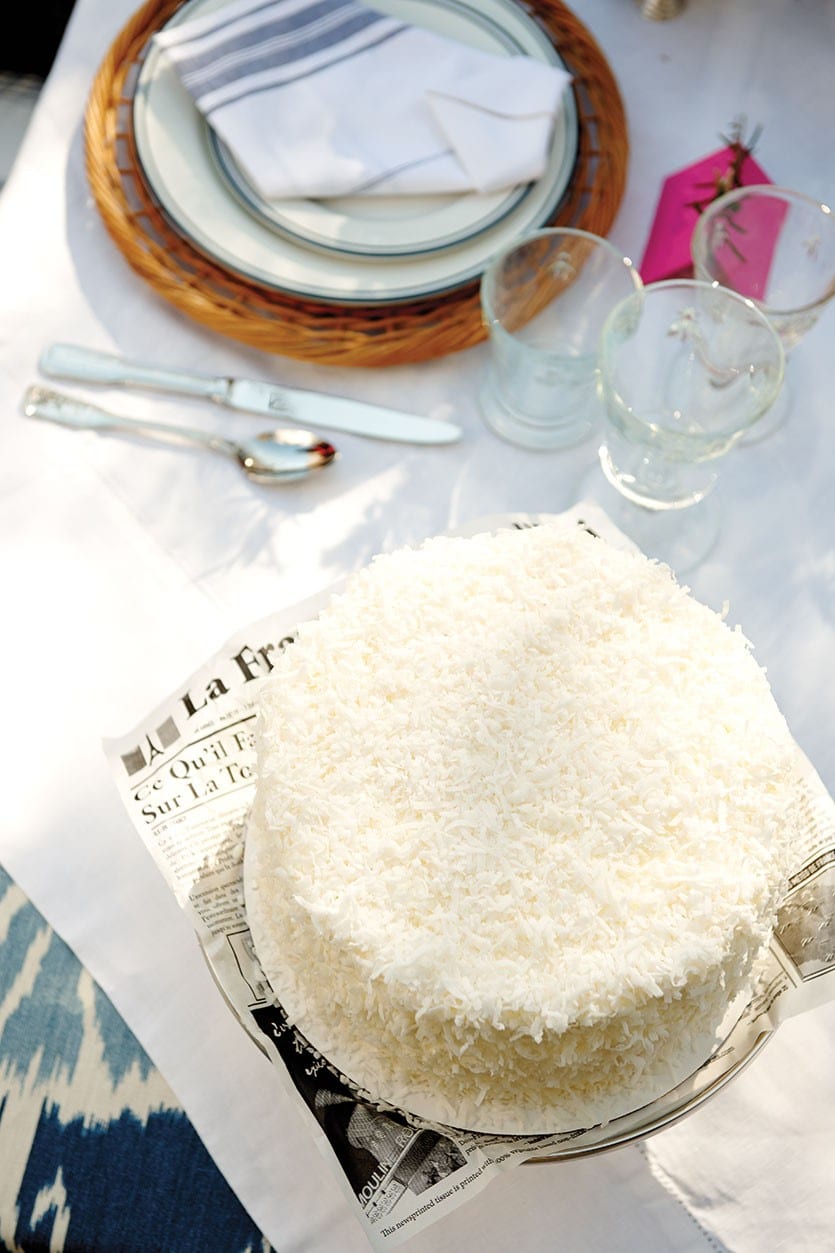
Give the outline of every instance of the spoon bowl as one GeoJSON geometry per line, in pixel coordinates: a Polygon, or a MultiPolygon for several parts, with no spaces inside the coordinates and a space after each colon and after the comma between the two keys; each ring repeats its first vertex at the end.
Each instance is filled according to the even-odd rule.
{"type": "Polygon", "coordinates": [[[277,477],[283,480],[306,477],[314,468],[320,468],[337,458],[338,454],[333,445],[309,431],[296,428],[284,428],[271,431],[263,431],[253,438],[235,442],[235,455],[247,475],[255,482],[270,485],[277,477]],[[298,463],[297,469],[293,469],[293,461],[298,463]]]}
{"type": "Polygon", "coordinates": [[[120,416],[63,393],[33,385],[25,393],[23,405],[25,415],[76,428],[92,429],[104,432],[123,431],[172,445],[195,445],[232,456],[252,481],[269,486],[305,477],[336,459],[338,454],[334,446],[310,431],[293,428],[264,431],[253,437],[237,440],[193,428],[120,416]]]}

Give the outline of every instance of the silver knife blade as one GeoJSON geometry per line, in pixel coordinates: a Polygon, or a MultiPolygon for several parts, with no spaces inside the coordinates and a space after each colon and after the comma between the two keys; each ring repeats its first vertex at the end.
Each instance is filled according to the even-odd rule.
{"type": "Polygon", "coordinates": [[[119,356],[75,345],[55,343],[44,351],[38,364],[47,376],[91,383],[144,388],[155,391],[201,397],[237,411],[290,419],[296,422],[384,440],[422,444],[447,444],[461,439],[461,429],[454,424],[348,398],[251,379],[225,376],[212,376],[180,370],[171,370],[125,359],[119,356]]]}

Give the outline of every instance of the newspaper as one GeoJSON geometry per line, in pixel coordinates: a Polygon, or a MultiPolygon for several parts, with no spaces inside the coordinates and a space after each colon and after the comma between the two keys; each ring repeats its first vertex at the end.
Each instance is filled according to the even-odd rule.
{"type": "MultiPolygon", "coordinates": [[[[395,1247],[474,1194],[498,1172],[537,1158],[560,1159],[585,1155],[642,1138],[676,1121],[716,1092],[757,1055],[781,1020],[835,997],[835,806],[814,771],[798,751],[807,794],[803,841],[756,994],[747,1005],[731,1007],[721,1041],[710,1059],[691,1077],[661,1099],[601,1126],[555,1129],[552,1134],[531,1136],[488,1135],[427,1122],[383,1103],[361,1090],[309,1044],[284,1014],[261,969],[247,923],[243,879],[244,828],[255,785],[255,696],[279,653],[292,645],[297,624],[319,613],[338,586],[292,610],[269,617],[241,632],[128,734],[104,744],[122,799],[143,841],[192,924],[219,989],[245,1029],[274,1062],[294,1096],[306,1109],[310,1126],[361,1221],[373,1250],[395,1247]]],[[[632,546],[598,509],[581,505],[561,515],[505,515],[483,518],[452,533],[464,535],[511,526],[522,528],[548,521],[583,527],[622,547],[632,546]]]]}

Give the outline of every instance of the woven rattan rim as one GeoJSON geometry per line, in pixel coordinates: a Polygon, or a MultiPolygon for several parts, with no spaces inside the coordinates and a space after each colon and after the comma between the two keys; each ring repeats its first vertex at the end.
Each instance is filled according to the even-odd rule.
{"type": "MultiPolygon", "coordinates": [[[[148,40],[178,9],[183,0],[149,0],[132,17],[112,43],[94,78],[85,113],[85,156],[88,181],[106,229],[130,267],[162,297],[191,318],[221,334],[267,352],[324,364],[374,367],[424,361],[469,348],[484,339],[477,280],[441,295],[409,302],[342,306],[293,297],[242,279],[202,254],[178,234],[162,213],[142,177],[132,134],[132,93],[148,40]]],[[[623,196],[629,154],[625,112],[615,77],[595,40],[575,15],[558,0],[534,0],[523,6],[547,31],[572,75],[579,120],[579,147],[576,167],[569,189],[547,225],[568,225],[606,236],[623,196]]]]}

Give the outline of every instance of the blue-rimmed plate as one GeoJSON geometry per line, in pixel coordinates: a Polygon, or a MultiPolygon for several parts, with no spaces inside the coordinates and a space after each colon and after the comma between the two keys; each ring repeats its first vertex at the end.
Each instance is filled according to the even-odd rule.
{"type": "MultiPolygon", "coordinates": [[[[546,173],[536,182],[493,196],[388,198],[375,208],[354,198],[337,201],[290,201],[266,209],[224,155],[166,57],[152,40],[133,95],[133,119],[138,159],[147,184],[172,227],[199,251],[237,275],[287,294],[342,304],[407,301],[451,290],[479,277],[490,257],[509,240],[550,220],[570,185],[578,148],[578,115],[573,93],[567,89],[554,131],[546,173]]],[[[379,0],[379,9],[495,54],[527,53],[549,64],[564,65],[545,28],[514,0],[379,0]]],[[[224,0],[189,0],[170,21],[177,24],[218,8],[224,0]]]]}

